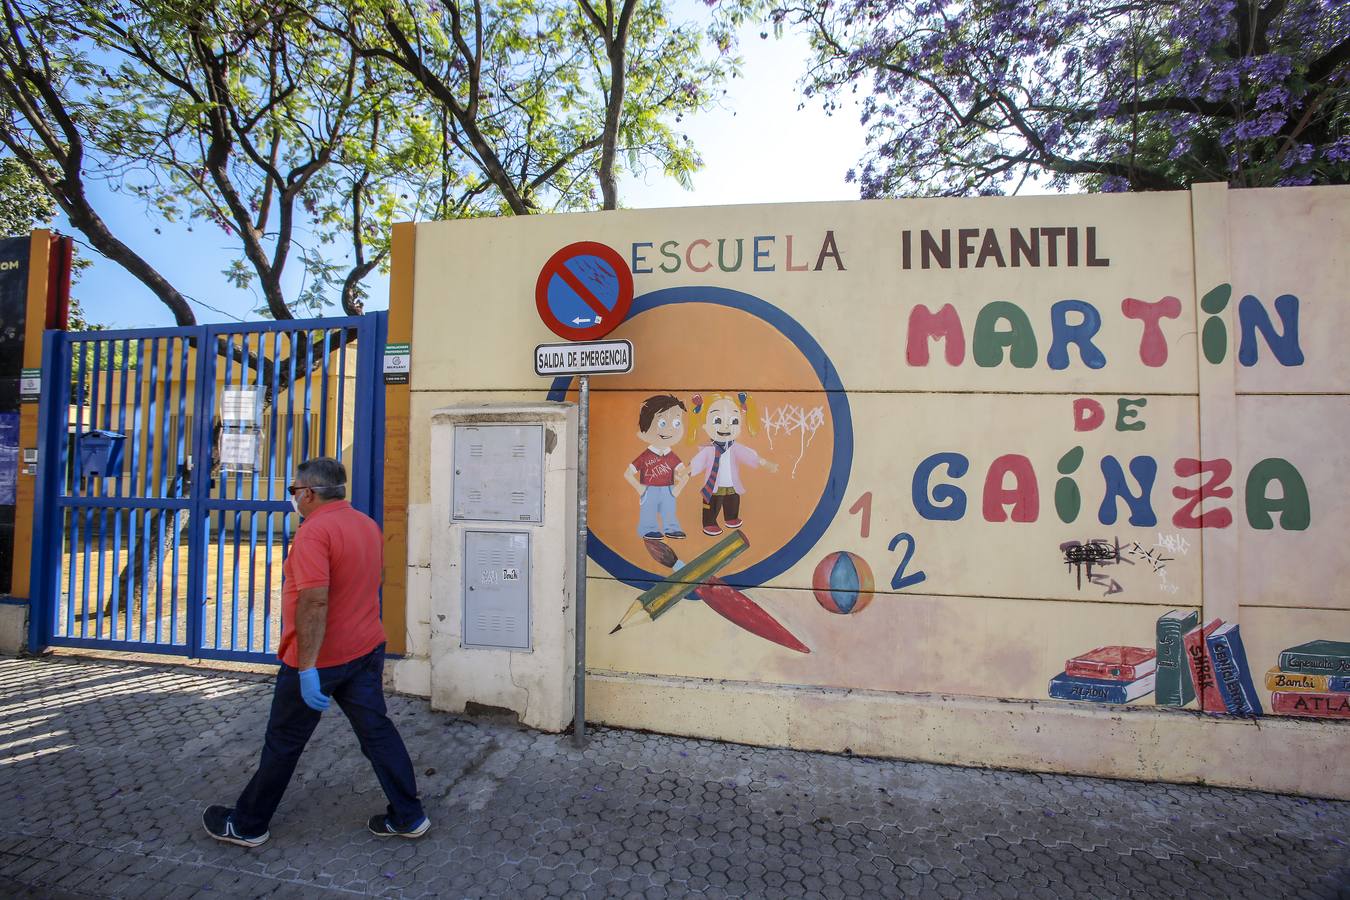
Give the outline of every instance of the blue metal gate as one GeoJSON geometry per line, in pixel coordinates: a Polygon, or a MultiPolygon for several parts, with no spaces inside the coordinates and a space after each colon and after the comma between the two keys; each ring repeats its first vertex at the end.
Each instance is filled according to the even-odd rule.
{"type": "Polygon", "coordinates": [[[274,659],[280,633],[281,567],[298,521],[285,490],[305,458],[333,455],[347,464],[352,505],[379,519],[382,507],[384,393],[378,379],[388,314],[381,312],[360,317],[45,335],[30,646],[79,646],[238,660],[274,659]]]}

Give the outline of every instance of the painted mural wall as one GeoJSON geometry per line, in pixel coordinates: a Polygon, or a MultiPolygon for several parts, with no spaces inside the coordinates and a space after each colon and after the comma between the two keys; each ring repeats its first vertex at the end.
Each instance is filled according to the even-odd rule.
{"type": "Polygon", "coordinates": [[[622,282],[600,259],[578,252],[563,272],[543,267],[560,250],[582,240],[608,245],[630,269],[635,295],[629,319],[611,335],[633,341],[636,364],[631,374],[592,378],[591,529],[587,649],[590,671],[888,691],[1202,708],[1218,714],[1350,718],[1350,558],[1338,547],[1350,524],[1350,356],[1350,188],[1227,191],[1209,186],[1191,193],[897,201],[659,210],[431,224],[417,227],[412,395],[409,652],[419,653],[428,561],[417,510],[427,503],[429,412],[452,402],[575,398],[575,384],[533,375],[533,346],[556,339],[539,323],[534,295],[583,317],[610,305],[622,282]]]}

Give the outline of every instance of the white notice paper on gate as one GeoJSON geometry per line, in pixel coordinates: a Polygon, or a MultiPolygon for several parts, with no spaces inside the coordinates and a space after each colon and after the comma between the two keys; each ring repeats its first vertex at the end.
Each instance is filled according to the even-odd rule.
{"type": "Polygon", "coordinates": [[[219,459],[221,469],[230,471],[253,472],[258,467],[259,434],[251,431],[237,432],[225,432],[220,435],[219,459]]]}
{"type": "Polygon", "coordinates": [[[227,426],[233,425],[248,426],[256,425],[259,420],[261,412],[261,390],[256,387],[245,387],[243,388],[228,388],[223,391],[220,415],[223,424],[227,426]]]}

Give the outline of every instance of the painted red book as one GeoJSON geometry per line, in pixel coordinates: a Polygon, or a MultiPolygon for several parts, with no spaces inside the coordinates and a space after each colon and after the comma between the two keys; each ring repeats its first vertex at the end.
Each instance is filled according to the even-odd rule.
{"type": "Polygon", "coordinates": [[[1276,691],[1271,694],[1272,712],[1276,714],[1323,718],[1350,719],[1350,693],[1336,692],[1298,692],[1276,691]]]}
{"type": "Polygon", "coordinates": [[[1202,627],[1198,627],[1186,633],[1184,640],[1187,659],[1190,666],[1198,704],[1201,709],[1207,713],[1226,714],[1227,710],[1215,680],[1213,664],[1206,639],[1224,623],[1217,618],[1202,627]]]}
{"type": "Polygon", "coordinates": [[[1072,677],[1124,681],[1134,681],[1154,672],[1156,668],[1156,649],[1114,645],[1097,648],[1066,661],[1065,674],[1072,677]]]}

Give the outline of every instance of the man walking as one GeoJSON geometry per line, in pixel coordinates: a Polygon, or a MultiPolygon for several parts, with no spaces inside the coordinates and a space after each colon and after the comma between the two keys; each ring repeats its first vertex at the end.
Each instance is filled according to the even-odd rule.
{"type": "Polygon", "coordinates": [[[288,487],[292,504],[303,519],[283,566],[282,632],[278,654],[281,658],[259,768],[232,808],[213,804],[203,814],[204,828],[216,840],[256,848],[269,839],[268,825],[279,804],[307,742],[333,698],[347,716],[389,802],[386,812],[369,818],[368,829],[378,836],[420,837],[431,826],[418,797],[411,760],[396,727],[387,716],[382,681],[385,639],[378,606],[382,567],[382,536],[376,523],[346,502],[346,471],[341,462],[327,457],[311,459],[299,465],[295,483],[288,487]]]}

